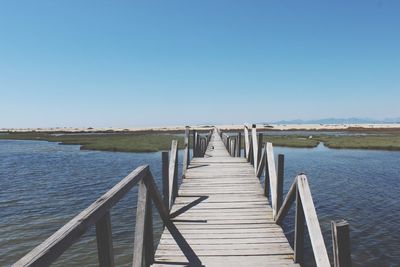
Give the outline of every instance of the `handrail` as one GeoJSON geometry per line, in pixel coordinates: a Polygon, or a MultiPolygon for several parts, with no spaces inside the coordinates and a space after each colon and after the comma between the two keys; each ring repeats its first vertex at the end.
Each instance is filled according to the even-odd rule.
{"type": "MultiPolygon", "coordinates": [[[[303,259],[304,239],[304,224],[307,225],[315,260],[318,267],[330,266],[329,259],[316,212],[313,201],[307,178],[304,174],[297,175],[282,204],[283,193],[284,163],[284,155],[278,154],[278,166],[275,165],[275,161],[272,143],[267,142],[262,146],[262,135],[257,136],[255,124],[253,124],[251,130],[251,134],[249,137],[249,126],[244,124],[245,156],[246,160],[253,164],[256,171],[256,176],[260,179],[265,168],[264,193],[266,197],[270,196],[273,216],[276,224],[281,224],[288,212],[292,204],[296,201],[296,217],[295,226],[294,259],[296,263],[301,263],[303,259]]],[[[343,221],[338,223],[332,222],[332,229],[334,260],[334,267],[351,267],[351,257],[349,231],[348,223],[343,221]]]]}
{"type": "MultiPolygon", "coordinates": [[[[173,139],[169,158],[168,152],[162,152],[163,174],[163,187],[164,201],[158,190],[148,165],[138,167],[106,193],[81,212],[48,238],[12,265],[13,267],[28,266],[48,266],[60,256],[91,227],[95,224],[99,263],[100,266],[114,266],[114,261],[110,212],[111,208],[129,192],[135,185],[139,186],[136,215],[136,222],[133,253],[133,266],[150,266],[154,261],[154,253],[152,219],[151,202],[153,202],[165,226],[179,244],[185,257],[195,266],[200,266],[201,262],[184,238],[170,219],[170,209],[178,190],[178,142],[173,139]]],[[[186,162],[189,162],[188,143],[189,129],[185,128],[185,150],[186,162]]],[[[211,137],[210,132],[202,145],[207,145],[211,137]]]]}
{"type": "Polygon", "coordinates": [[[196,130],[193,130],[193,147],[192,145],[193,151],[193,157],[202,157],[204,156],[207,149],[207,147],[211,139],[212,131],[210,131],[204,136],[200,135],[196,130]]]}
{"type": "MultiPolygon", "coordinates": [[[[13,265],[14,266],[48,266],[62,254],[67,249],[83,235],[91,226],[95,225],[98,229],[104,221],[108,221],[109,211],[119,200],[137,184],[142,180],[149,176],[150,171],[148,164],[137,168],[101,197],[67,223],[42,243],[36,247],[13,265]]],[[[99,236],[97,233],[97,237],[99,240],[99,236]]]]}
{"type": "Polygon", "coordinates": [[[320,267],[330,266],[329,259],[316,212],[306,175],[300,173],[295,179],[286,197],[282,206],[278,212],[276,219],[276,224],[281,224],[285,216],[286,216],[291,205],[296,198],[295,237],[295,262],[301,262],[303,257],[304,237],[304,220],[305,220],[307,227],[316,263],[320,267]]]}
{"type": "Polygon", "coordinates": [[[242,136],[240,132],[236,134],[238,135],[229,135],[225,133],[221,133],[220,135],[224,145],[229,153],[232,157],[241,157],[241,148],[242,136]]]}

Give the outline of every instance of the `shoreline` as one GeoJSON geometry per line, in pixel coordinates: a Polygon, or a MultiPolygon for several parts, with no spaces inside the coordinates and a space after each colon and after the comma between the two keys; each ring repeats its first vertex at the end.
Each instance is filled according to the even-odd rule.
{"type": "MultiPolygon", "coordinates": [[[[0,133],[7,133],[11,132],[16,133],[32,132],[45,133],[140,133],[144,134],[151,133],[183,133],[185,129],[185,126],[167,126],[165,127],[131,127],[125,128],[111,127],[107,128],[97,127],[99,128],[91,127],[61,127],[39,128],[0,128],[0,133]]],[[[256,124],[258,131],[336,131],[400,131],[400,123],[376,124],[370,123],[372,124],[256,124]]],[[[190,126],[190,128],[199,131],[208,131],[216,127],[224,131],[237,131],[243,129],[243,124],[235,124],[229,125],[225,124],[223,125],[198,125],[190,126]]]]}

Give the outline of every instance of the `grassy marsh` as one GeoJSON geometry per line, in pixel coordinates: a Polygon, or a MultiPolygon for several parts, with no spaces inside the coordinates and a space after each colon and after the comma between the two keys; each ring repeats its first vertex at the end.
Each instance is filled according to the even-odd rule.
{"type": "MultiPolygon", "coordinates": [[[[122,152],[154,152],[162,150],[168,150],[173,139],[178,140],[179,148],[183,148],[183,135],[179,135],[175,132],[169,133],[159,133],[151,131],[152,132],[125,132],[103,133],[69,133],[39,132],[11,132],[7,134],[0,134],[0,139],[21,140],[40,140],[52,142],[57,142],[61,144],[67,144],[80,145],[83,150],[119,151],[122,152]]],[[[263,141],[273,142],[274,146],[302,148],[312,148],[317,146],[322,142],[326,146],[330,148],[341,149],[364,149],[387,150],[400,150],[400,133],[396,132],[384,133],[380,132],[346,135],[329,135],[321,133],[310,138],[307,134],[263,135],[263,141]]],[[[244,137],[241,141],[244,142],[244,137]]]]}
{"type": "Polygon", "coordinates": [[[181,149],[183,146],[183,137],[171,134],[153,134],[119,133],[73,134],[60,134],[48,133],[27,132],[23,133],[11,133],[3,135],[0,135],[0,139],[25,140],[40,140],[52,142],[57,142],[61,144],[67,144],[80,145],[82,150],[120,151],[121,152],[154,152],[162,150],[167,150],[170,148],[172,139],[177,139],[181,149]]]}

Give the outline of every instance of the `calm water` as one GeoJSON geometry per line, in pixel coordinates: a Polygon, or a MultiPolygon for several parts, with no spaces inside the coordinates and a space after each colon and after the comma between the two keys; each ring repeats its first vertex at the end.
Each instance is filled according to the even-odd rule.
{"type": "MultiPolygon", "coordinates": [[[[150,164],[152,172],[160,188],[161,166],[161,153],[122,153],[87,151],[81,151],[78,146],[66,146],[36,141],[0,141],[0,266],[8,266],[44,240],[79,212],[90,204],[136,167],[143,164],[150,164]]],[[[400,152],[353,150],[331,150],[321,146],[314,149],[275,148],[275,154],[284,153],[286,157],[285,166],[285,193],[298,172],[305,172],[308,176],[311,189],[326,242],[331,251],[330,220],[346,218],[350,223],[354,266],[400,266],[400,199],[398,194],[400,186],[400,152]]],[[[132,190],[112,211],[112,222],[116,262],[117,266],[128,266],[131,261],[137,190],[132,190]]],[[[97,266],[97,250],[93,228],[79,242],[75,244],[56,262],[55,266],[97,266]]],[[[289,240],[293,235],[293,209],[285,221],[285,227],[289,240]]],[[[312,254],[308,244],[307,266],[313,266],[312,254]]],[[[156,218],[155,223],[156,238],[161,232],[160,220],[156,218]]]]}

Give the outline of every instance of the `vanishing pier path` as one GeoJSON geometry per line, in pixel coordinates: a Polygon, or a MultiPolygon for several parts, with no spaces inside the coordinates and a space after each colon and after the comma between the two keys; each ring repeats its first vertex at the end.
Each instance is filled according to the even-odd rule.
{"type": "MultiPolygon", "coordinates": [[[[208,266],[301,266],[293,262],[293,251],[280,226],[276,224],[272,217],[272,210],[264,193],[253,167],[245,158],[231,157],[217,132],[213,132],[204,157],[193,158],[187,170],[172,208],[170,218],[203,265],[208,266]]],[[[169,231],[165,228],[156,251],[153,266],[177,266],[188,265],[190,261],[184,255],[181,248],[174,239],[169,231]]]]}
{"type": "MultiPolygon", "coordinates": [[[[159,191],[149,166],[145,165],[139,166],[89,206],[15,263],[13,267],[49,266],[89,229],[95,226],[99,267],[115,267],[110,209],[134,187],[138,186],[132,266],[136,267],[153,266],[301,266],[304,256],[305,225],[310,239],[316,266],[321,267],[331,266],[306,175],[302,173],[296,176],[283,201],[284,155],[278,155],[278,163],[276,169],[272,143],[262,143],[262,133],[257,134],[254,124],[249,135],[249,127],[244,125],[244,133],[245,157],[241,157],[241,132],[230,136],[215,129],[204,136],[193,130],[192,146],[193,156],[191,162],[189,155],[189,126],[185,130],[182,184],[178,190],[178,140],[172,140],[170,152],[162,151],[162,167],[163,195],[159,191]],[[293,203],[295,203],[294,248],[292,249],[280,226],[293,203]],[[153,219],[152,205],[157,209],[165,227],[156,250],[154,250],[153,219]],[[260,178],[265,169],[264,189],[260,183],[260,178]]],[[[331,221],[334,267],[351,267],[351,258],[349,226],[346,221],[331,221]]]]}

